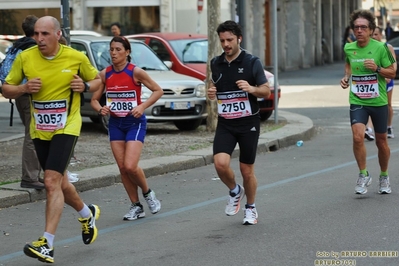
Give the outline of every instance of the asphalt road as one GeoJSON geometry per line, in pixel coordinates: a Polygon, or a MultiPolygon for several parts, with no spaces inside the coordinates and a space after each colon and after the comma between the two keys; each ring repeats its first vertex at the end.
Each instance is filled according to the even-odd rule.
{"type": "MultiPolygon", "coordinates": [[[[336,64],[312,69],[279,73],[283,92],[280,104],[280,109],[305,115],[312,119],[318,132],[311,141],[305,141],[302,147],[293,146],[257,156],[256,169],[258,180],[258,190],[256,204],[259,214],[259,223],[255,226],[241,226],[243,212],[228,218],[224,213],[227,191],[224,185],[216,179],[213,165],[154,177],[147,181],[162,202],[162,211],[153,216],[146,207],[146,218],[130,222],[121,221],[128,208],[128,200],[121,184],[85,192],[80,194],[87,203],[94,203],[100,206],[102,214],[97,223],[99,234],[97,241],[86,247],[82,242],[76,212],[69,207],[65,208],[55,241],[55,265],[160,265],[165,266],[190,265],[284,265],[339,265],[398,265],[399,246],[397,224],[399,217],[398,193],[399,127],[397,133],[397,138],[389,140],[391,151],[390,175],[393,193],[389,195],[378,195],[377,188],[379,170],[375,142],[367,142],[369,172],[373,177],[373,182],[366,195],[354,195],[354,189],[358,172],[352,152],[352,143],[349,121],[347,92],[338,86],[343,72],[343,65],[336,64]]],[[[45,202],[37,202],[0,210],[0,265],[43,265],[36,260],[27,257],[21,252],[24,244],[38,238],[43,232],[45,202]]],[[[399,93],[394,92],[394,126],[398,124],[399,93]]],[[[232,165],[240,181],[238,161],[234,158],[232,165]]]]}

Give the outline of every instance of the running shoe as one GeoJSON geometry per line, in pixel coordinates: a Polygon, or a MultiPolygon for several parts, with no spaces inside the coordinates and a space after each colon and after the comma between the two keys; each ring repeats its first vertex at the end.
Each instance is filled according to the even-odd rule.
{"type": "Polygon", "coordinates": [[[160,202],[156,197],[155,192],[151,190],[151,192],[147,195],[144,197],[152,214],[154,214],[160,211],[161,207],[161,203],[160,202]]]}
{"type": "Polygon", "coordinates": [[[363,194],[367,193],[367,187],[371,185],[372,180],[371,175],[370,177],[369,172],[366,177],[364,174],[360,173],[359,175],[355,189],[355,193],[358,194],[363,194]]]}
{"type": "Polygon", "coordinates": [[[392,127],[388,127],[387,130],[387,136],[388,138],[392,138],[393,140],[394,136],[394,135],[392,127]]]}
{"type": "Polygon", "coordinates": [[[237,194],[230,192],[229,197],[225,210],[226,215],[231,216],[237,214],[240,208],[240,202],[244,196],[245,194],[244,188],[240,185],[238,185],[240,188],[240,192],[237,194]]]}
{"type": "Polygon", "coordinates": [[[33,258],[37,258],[40,261],[48,263],[54,263],[54,249],[49,247],[47,243],[47,239],[44,237],[40,237],[37,241],[33,241],[32,244],[27,244],[25,245],[23,250],[25,254],[26,255],[33,258]]]}
{"type": "Polygon", "coordinates": [[[74,183],[79,181],[78,174],[76,173],[71,173],[71,172],[67,170],[67,173],[68,179],[70,183],[74,183]]]}
{"type": "Polygon", "coordinates": [[[130,221],[145,217],[145,213],[142,207],[143,206],[138,206],[133,204],[132,203],[128,213],[124,215],[123,220],[127,220],[130,221]]]}
{"type": "Polygon", "coordinates": [[[246,206],[245,210],[244,208],[244,214],[243,225],[253,225],[257,224],[258,215],[257,211],[255,207],[249,207],[246,206]]]}
{"type": "Polygon", "coordinates": [[[95,225],[95,221],[99,218],[100,214],[100,210],[98,206],[96,205],[91,204],[88,206],[91,211],[92,215],[90,218],[78,218],[79,221],[82,225],[82,238],[83,242],[87,245],[92,243],[96,240],[98,231],[95,225]]]}
{"type": "Polygon", "coordinates": [[[380,176],[379,181],[379,193],[382,194],[390,194],[391,192],[391,188],[389,180],[389,176],[380,176]]]}
{"type": "Polygon", "coordinates": [[[374,137],[373,130],[370,128],[366,128],[365,134],[364,138],[370,141],[376,140],[375,139],[375,135],[374,137]]]}

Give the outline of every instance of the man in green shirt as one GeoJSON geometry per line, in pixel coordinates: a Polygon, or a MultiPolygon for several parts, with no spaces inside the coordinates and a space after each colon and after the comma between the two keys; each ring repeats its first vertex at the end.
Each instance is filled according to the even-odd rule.
{"type": "Polygon", "coordinates": [[[355,194],[363,194],[367,193],[367,188],[371,183],[372,179],[366,167],[366,148],[364,142],[364,138],[365,126],[370,115],[374,128],[380,168],[379,189],[379,193],[386,194],[391,193],[388,172],[388,164],[390,156],[390,151],[387,140],[387,128],[388,102],[385,77],[391,79],[395,77],[395,71],[394,66],[395,60],[386,45],[371,38],[372,34],[376,27],[374,14],[367,10],[356,10],[351,15],[350,24],[356,36],[357,41],[345,44],[344,51],[346,56],[345,75],[341,80],[341,87],[345,89],[349,88],[350,116],[353,138],[353,151],[360,171],[355,190],[355,194]]]}

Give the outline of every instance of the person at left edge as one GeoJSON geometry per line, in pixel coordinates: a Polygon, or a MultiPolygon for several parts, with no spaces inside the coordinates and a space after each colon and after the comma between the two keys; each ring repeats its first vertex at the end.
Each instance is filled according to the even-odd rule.
{"type": "Polygon", "coordinates": [[[80,112],[80,93],[84,91],[94,91],[100,86],[101,82],[98,72],[91,64],[87,56],[72,48],[60,44],[61,31],[60,24],[56,18],[49,16],[45,16],[38,19],[34,28],[34,35],[37,45],[22,52],[17,56],[3,86],[3,95],[7,98],[16,98],[25,93],[29,93],[31,98],[31,117],[30,132],[40,164],[44,172],[44,180],[46,191],[45,232],[38,240],[24,246],[24,252],[27,256],[49,263],[54,263],[54,238],[65,203],[74,208],[82,218],[78,218],[82,227],[82,237],[84,244],[91,244],[97,239],[97,230],[95,222],[100,216],[100,210],[98,206],[93,204],[87,205],[82,201],[73,184],[68,181],[66,170],[81,129],[82,119],[80,112]],[[26,76],[27,81],[24,85],[20,83],[26,76]]]}
{"type": "Polygon", "coordinates": [[[109,53],[112,60],[112,64],[100,72],[100,76],[103,83],[99,90],[93,93],[91,104],[92,108],[97,111],[99,115],[110,115],[109,124],[109,136],[111,148],[119,169],[121,176],[122,182],[131,202],[128,213],[124,215],[123,220],[134,220],[145,217],[145,213],[142,205],[139,200],[138,191],[138,187],[142,189],[143,196],[152,214],[157,213],[161,208],[161,203],[156,197],[155,192],[149,188],[144,172],[138,165],[145,138],[147,121],[144,113],[145,109],[152,105],[163,95],[163,91],[159,85],[142,69],[131,63],[131,46],[129,40],[122,36],[116,36],[111,39],[109,53]],[[143,85],[152,91],[151,96],[144,102],[141,101],[141,89],[143,85]],[[107,105],[101,106],[100,100],[105,91],[107,105]],[[115,96],[116,94],[125,96],[115,96]]]}
{"type": "MultiPolygon", "coordinates": [[[[19,113],[20,118],[24,126],[25,132],[22,153],[22,174],[20,186],[24,188],[44,189],[44,181],[40,177],[41,167],[37,157],[33,142],[30,135],[30,122],[31,118],[30,107],[30,94],[24,94],[15,99],[15,104],[19,113]]],[[[15,58],[18,53],[24,50],[36,45],[36,41],[33,39],[34,31],[34,26],[38,18],[33,15],[29,15],[22,21],[22,28],[26,36],[17,40],[9,50],[0,68],[0,79],[1,83],[5,83],[5,79],[11,69],[12,63],[10,58],[15,58]]],[[[23,82],[26,82],[25,78],[23,82]]]]}

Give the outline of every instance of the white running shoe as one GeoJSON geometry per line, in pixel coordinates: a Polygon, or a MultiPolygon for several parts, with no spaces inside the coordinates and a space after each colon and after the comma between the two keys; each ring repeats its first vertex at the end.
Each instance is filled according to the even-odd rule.
{"type": "Polygon", "coordinates": [[[392,138],[393,140],[394,136],[394,135],[392,127],[388,127],[387,130],[387,138],[392,138]]]}
{"type": "Polygon", "coordinates": [[[155,192],[151,190],[151,192],[145,197],[144,197],[152,214],[154,214],[160,211],[161,207],[161,203],[160,202],[156,197],[155,192]]]}
{"type": "Polygon", "coordinates": [[[379,193],[382,194],[390,194],[391,192],[391,188],[388,176],[380,176],[379,181],[379,193]]]}
{"type": "Polygon", "coordinates": [[[130,208],[128,213],[124,215],[123,220],[128,220],[130,221],[145,217],[145,213],[142,207],[135,205],[131,204],[130,208]]]}
{"type": "Polygon", "coordinates": [[[253,208],[249,207],[244,209],[244,214],[243,225],[253,225],[257,224],[258,214],[256,208],[253,208]]]}
{"type": "Polygon", "coordinates": [[[374,137],[373,131],[372,129],[367,127],[365,131],[365,136],[364,136],[367,140],[371,141],[375,140],[375,135],[374,137]]]}
{"type": "Polygon", "coordinates": [[[72,183],[78,182],[79,180],[78,175],[80,175],[76,173],[72,173],[67,170],[67,174],[69,182],[72,183]]]}
{"type": "Polygon", "coordinates": [[[355,189],[355,193],[358,194],[363,194],[367,193],[367,187],[371,185],[372,180],[371,175],[370,177],[369,172],[367,176],[364,176],[366,175],[360,173],[359,175],[355,189]]]}
{"type": "Polygon", "coordinates": [[[245,191],[244,189],[241,185],[237,185],[240,187],[240,191],[239,193],[235,195],[231,193],[230,193],[229,197],[225,210],[226,215],[231,216],[237,214],[240,208],[240,202],[244,196],[245,195],[245,191]]]}

